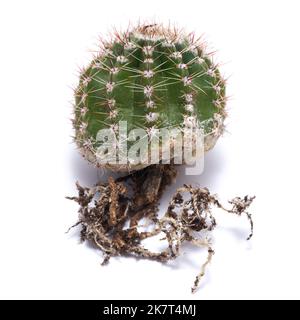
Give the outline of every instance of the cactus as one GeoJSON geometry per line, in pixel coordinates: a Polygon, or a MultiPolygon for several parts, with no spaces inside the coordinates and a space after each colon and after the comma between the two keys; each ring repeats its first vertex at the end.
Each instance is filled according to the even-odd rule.
{"type": "MultiPolygon", "coordinates": [[[[83,156],[97,166],[101,166],[96,156],[96,152],[98,145],[96,139],[98,131],[102,129],[110,129],[117,134],[117,130],[119,121],[126,121],[128,131],[135,128],[144,128],[150,140],[158,128],[200,128],[204,131],[204,146],[205,152],[213,147],[224,128],[223,122],[226,116],[225,107],[226,100],[225,93],[225,82],[203,43],[192,34],[187,34],[174,28],[166,27],[159,25],[140,25],[123,33],[115,33],[111,41],[103,41],[100,51],[95,55],[89,66],[81,71],[79,84],[75,91],[74,123],[76,143],[83,156]]],[[[112,169],[119,171],[138,169],[147,166],[142,164],[138,166],[128,163],[122,166],[106,166],[112,169]]]]}
{"type": "MultiPolygon", "coordinates": [[[[203,151],[211,150],[224,129],[225,109],[226,100],[225,91],[225,82],[212,58],[206,51],[205,45],[192,34],[187,34],[174,28],[167,28],[160,25],[140,25],[123,33],[115,33],[111,41],[105,42],[88,67],[81,71],[79,84],[75,91],[74,123],[76,143],[83,156],[98,167],[104,167],[129,174],[115,179],[109,177],[108,182],[100,182],[91,188],[81,186],[77,183],[78,197],[67,197],[79,203],[79,222],[75,225],[81,225],[81,239],[91,242],[104,253],[104,265],[113,256],[131,255],[164,262],[178,257],[183,243],[188,242],[207,248],[208,253],[207,258],[193,284],[192,293],[196,290],[208,264],[214,252],[210,240],[197,237],[198,233],[212,231],[216,225],[216,221],[211,212],[213,206],[240,216],[245,213],[250,222],[251,230],[248,240],[253,236],[253,224],[251,215],[246,211],[255,197],[237,197],[230,201],[232,208],[226,209],[208,189],[185,185],[177,190],[171,199],[164,215],[158,215],[158,202],[166,186],[176,178],[175,161],[168,165],[163,150],[163,144],[156,144],[156,149],[161,157],[160,162],[150,167],[148,161],[137,163],[131,162],[131,158],[127,156],[125,163],[102,163],[98,153],[99,145],[98,133],[104,128],[119,138],[114,146],[116,151],[120,152],[120,124],[126,122],[128,131],[138,128],[142,128],[148,142],[156,137],[158,129],[168,129],[177,128],[182,133],[200,131],[203,139],[203,151]],[[142,241],[158,235],[165,235],[161,239],[167,242],[166,248],[159,252],[153,252],[143,246],[142,241]],[[145,232],[139,230],[142,219],[148,219],[153,231],[145,232]]],[[[125,138],[126,143],[132,144],[131,138],[125,138]]],[[[194,144],[194,134],[190,143],[194,144]]]]}

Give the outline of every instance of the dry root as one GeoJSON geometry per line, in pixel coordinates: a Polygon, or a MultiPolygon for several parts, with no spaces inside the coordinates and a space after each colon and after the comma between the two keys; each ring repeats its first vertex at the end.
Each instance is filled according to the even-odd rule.
{"type": "Polygon", "coordinates": [[[75,200],[79,205],[79,222],[75,225],[81,225],[81,240],[91,242],[103,252],[105,257],[102,264],[106,264],[112,256],[126,256],[130,255],[164,262],[178,257],[183,243],[188,242],[207,248],[208,254],[206,262],[202,265],[199,273],[196,277],[191,292],[195,292],[198,287],[200,279],[204,276],[206,267],[210,261],[214,252],[208,240],[200,237],[202,231],[212,231],[217,224],[211,210],[213,206],[221,208],[227,212],[240,215],[244,213],[250,221],[251,231],[248,240],[253,236],[253,223],[250,215],[246,210],[255,197],[235,198],[229,202],[233,208],[227,209],[222,206],[214,195],[211,195],[207,188],[195,188],[189,185],[185,185],[177,190],[170,201],[168,208],[163,216],[158,216],[158,201],[165,187],[173,181],[176,175],[174,167],[167,165],[155,165],[116,180],[111,178],[104,184],[100,183],[91,188],[81,187],[77,182],[78,197],[68,197],[68,199],[75,200]],[[144,239],[155,236],[161,234],[168,244],[165,250],[158,252],[151,252],[141,244],[144,239]],[[151,231],[137,231],[142,218],[148,219],[152,228],[151,231]]]}

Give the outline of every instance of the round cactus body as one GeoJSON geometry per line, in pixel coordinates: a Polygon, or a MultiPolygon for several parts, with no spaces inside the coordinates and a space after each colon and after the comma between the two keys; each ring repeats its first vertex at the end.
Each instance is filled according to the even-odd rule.
{"type": "Polygon", "coordinates": [[[94,58],[88,67],[81,72],[79,84],[75,92],[75,117],[74,121],[75,133],[75,140],[83,156],[96,165],[120,171],[135,170],[149,165],[145,163],[134,164],[127,163],[113,165],[109,164],[103,165],[97,156],[97,149],[99,145],[97,135],[100,130],[107,129],[118,134],[118,128],[120,121],[126,122],[128,132],[138,128],[145,130],[147,138],[151,139],[160,128],[201,128],[204,134],[204,151],[211,149],[222,132],[224,127],[223,123],[226,116],[225,109],[225,82],[210,55],[205,52],[205,46],[192,35],[188,35],[175,29],[167,28],[160,25],[139,25],[131,30],[116,34],[110,42],[104,42],[103,47],[94,58]]]}

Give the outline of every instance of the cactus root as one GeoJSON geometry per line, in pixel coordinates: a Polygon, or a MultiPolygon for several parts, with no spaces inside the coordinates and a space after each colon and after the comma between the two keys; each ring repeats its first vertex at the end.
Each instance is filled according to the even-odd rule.
{"type": "Polygon", "coordinates": [[[175,179],[177,173],[173,165],[153,165],[122,178],[117,179],[109,178],[108,183],[99,183],[92,188],[82,187],[77,183],[78,197],[68,197],[68,199],[75,200],[79,205],[79,220],[76,225],[81,225],[81,240],[90,242],[104,253],[103,265],[107,263],[112,256],[132,256],[164,262],[177,258],[180,254],[182,245],[188,242],[200,247],[205,247],[208,252],[207,260],[202,265],[199,273],[196,277],[192,289],[192,293],[197,290],[200,280],[205,275],[205,270],[214,253],[209,239],[201,234],[205,231],[210,232],[218,225],[212,213],[212,207],[220,208],[229,213],[240,215],[245,214],[250,221],[251,229],[248,239],[252,238],[253,230],[253,222],[250,214],[246,211],[255,197],[246,196],[243,198],[237,197],[228,202],[232,208],[228,209],[221,205],[216,196],[211,194],[207,188],[197,188],[187,185],[177,189],[170,201],[166,212],[162,215],[158,215],[158,202],[165,187],[175,179]],[[166,243],[165,249],[159,252],[152,252],[143,245],[143,240],[160,234],[166,243]],[[147,228],[144,232],[139,230],[144,227],[147,220],[147,228]]]}

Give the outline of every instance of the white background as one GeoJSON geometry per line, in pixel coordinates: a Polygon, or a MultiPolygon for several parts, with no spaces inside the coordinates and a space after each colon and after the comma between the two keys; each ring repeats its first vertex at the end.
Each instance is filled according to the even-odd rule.
{"type": "Polygon", "coordinates": [[[163,0],[116,1],[57,1],[9,0],[0,3],[0,106],[1,110],[0,137],[1,141],[0,192],[0,298],[36,298],[130,299],[145,298],[192,299],[299,298],[300,275],[299,244],[300,213],[299,206],[299,122],[300,108],[299,97],[300,55],[299,32],[299,1],[192,1],[163,0]],[[249,227],[246,219],[217,213],[219,226],[214,235],[216,253],[199,291],[194,295],[190,295],[190,287],[205,255],[205,251],[186,248],[183,257],[168,265],[131,258],[114,258],[107,267],[100,267],[101,257],[99,252],[78,243],[78,234],[74,231],[66,236],[65,230],[77,220],[77,205],[63,198],[67,195],[75,195],[75,180],[89,186],[96,182],[100,173],[80,158],[71,140],[72,129],[69,120],[73,95],[71,87],[76,85],[78,67],[85,64],[91,56],[88,49],[94,49],[99,35],[104,34],[113,25],[121,27],[140,18],[175,23],[189,30],[206,34],[206,39],[218,50],[217,57],[223,63],[222,72],[229,76],[228,93],[232,98],[228,105],[227,131],[214,149],[205,157],[205,173],[198,177],[186,177],[182,174],[165,195],[165,201],[177,185],[187,181],[208,187],[224,201],[237,195],[254,194],[258,197],[251,208],[255,223],[255,235],[249,243],[245,240],[249,227]]]}

